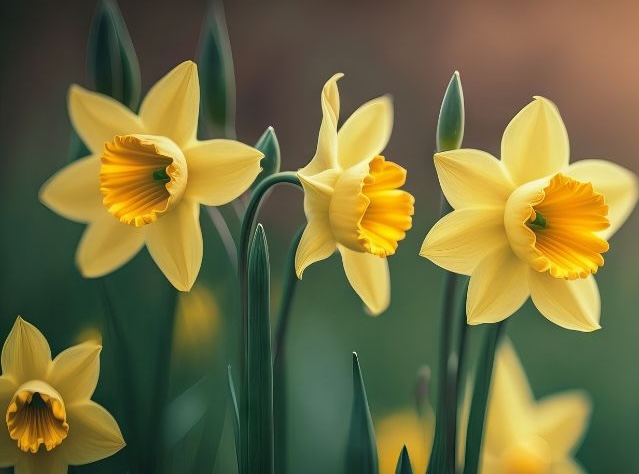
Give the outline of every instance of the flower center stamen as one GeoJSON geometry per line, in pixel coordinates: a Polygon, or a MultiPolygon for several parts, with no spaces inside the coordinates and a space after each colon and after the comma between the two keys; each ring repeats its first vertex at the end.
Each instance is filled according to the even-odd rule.
{"type": "Polygon", "coordinates": [[[509,199],[506,207],[505,220],[506,231],[514,252],[539,272],[547,272],[555,278],[571,279],[584,278],[597,272],[598,268],[604,264],[603,253],[608,250],[608,242],[597,233],[609,227],[607,206],[603,195],[594,191],[592,184],[578,181],[558,173],[551,178],[540,191],[538,182],[529,183],[516,190],[509,199]]]}
{"type": "Polygon", "coordinates": [[[32,381],[24,384],[18,389],[10,403],[6,413],[6,421],[10,438],[16,441],[18,446],[22,451],[34,453],[38,452],[40,445],[44,445],[46,451],[50,451],[62,443],[67,436],[69,428],[66,418],[66,412],[64,404],[58,392],[48,385],[39,381],[32,381]]]}
{"type": "Polygon", "coordinates": [[[361,192],[368,202],[358,227],[358,243],[367,252],[382,257],[386,257],[395,253],[399,241],[405,238],[406,231],[412,227],[412,216],[414,212],[414,199],[412,195],[405,191],[397,189],[404,185],[406,178],[406,170],[393,162],[387,161],[381,156],[376,156],[369,165],[369,174],[365,177],[361,192]]]}
{"type": "Polygon", "coordinates": [[[186,161],[182,152],[176,144],[166,137],[145,135],[127,135],[125,136],[116,136],[112,142],[105,143],[100,174],[100,189],[104,197],[103,202],[108,211],[123,223],[139,227],[156,222],[159,217],[171,209],[184,193],[187,177],[186,161]]]}

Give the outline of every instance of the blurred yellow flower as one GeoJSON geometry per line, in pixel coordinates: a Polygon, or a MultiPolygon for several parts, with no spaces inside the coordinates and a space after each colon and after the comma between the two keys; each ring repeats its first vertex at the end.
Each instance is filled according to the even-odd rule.
{"type": "Polygon", "coordinates": [[[350,284],[363,301],[371,314],[378,315],[388,307],[390,300],[390,279],[386,257],[393,254],[397,247],[397,242],[405,237],[405,231],[411,228],[414,198],[399,188],[405,184],[406,172],[403,168],[379,155],[389,140],[393,123],[393,108],[390,99],[385,96],[369,101],[357,109],[337,132],[340,103],[337,82],[343,75],[336,74],[324,84],[321,99],[323,117],[318,138],[317,151],[311,162],[297,173],[304,189],[304,208],[308,223],[297,250],[295,264],[299,279],[307,266],[331,256],[337,249],[341,255],[345,272],[350,284]]]}
{"type": "Polygon", "coordinates": [[[480,150],[462,149],[435,154],[435,165],[444,195],[455,210],[437,222],[425,238],[420,254],[447,270],[470,276],[467,303],[468,324],[499,322],[514,313],[530,296],[538,309],[549,320],[568,329],[590,331],[600,328],[600,295],[593,275],[604,262],[602,255],[608,248],[607,240],[625,221],[637,201],[637,178],[626,169],[603,160],[583,160],[569,165],[569,144],[566,129],[555,105],[546,99],[537,97],[515,116],[503,134],[500,160],[480,150]]]}
{"type": "Polygon", "coordinates": [[[434,427],[430,417],[425,420],[419,417],[415,410],[404,410],[392,414],[382,419],[375,427],[379,464],[379,474],[394,474],[402,447],[406,446],[410,459],[413,473],[425,473],[430,454],[434,427]]]}
{"type": "Polygon", "coordinates": [[[52,360],[48,342],[36,327],[18,317],[3,346],[1,357],[2,374],[0,378],[0,407],[4,410],[7,429],[0,431],[0,467],[15,466],[15,473],[66,473],[68,465],[78,465],[90,463],[107,457],[119,451],[125,444],[116,421],[103,407],[90,400],[98,381],[100,345],[93,342],[87,342],[70,347],[52,360]]]}
{"type": "Polygon", "coordinates": [[[45,205],[68,219],[89,224],[83,235],[76,254],[77,265],[85,277],[97,277],[110,273],[126,263],[146,244],[153,259],[170,282],[179,290],[189,291],[199,273],[202,257],[202,238],[199,220],[200,204],[217,206],[228,203],[243,193],[251,184],[261,169],[259,162],[264,155],[256,149],[235,141],[222,139],[198,141],[196,137],[200,95],[197,68],[193,62],[186,61],[175,68],[150,89],[137,115],[112,98],[74,86],[70,88],[68,105],[71,119],[77,132],[91,151],[91,155],[69,165],[54,175],[42,188],[40,198],[45,205]]]}
{"type": "Polygon", "coordinates": [[[572,391],[547,397],[537,402],[535,401],[523,369],[511,344],[506,340],[498,350],[488,406],[480,473],[485,474],[576,474],[584,472],[573,457],[585,433],[591,410],[591,404],[586,394],[580,391],[572,391]]]}

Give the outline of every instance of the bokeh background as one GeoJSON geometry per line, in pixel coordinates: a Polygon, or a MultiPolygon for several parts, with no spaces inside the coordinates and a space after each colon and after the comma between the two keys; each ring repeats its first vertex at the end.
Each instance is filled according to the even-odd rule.
{"type": "MultiPolygon", "coordinates": [[[[436,366],[443,272],[416,254],[426,232],[437,218],[440,191],[432,162],[435,126],[441,98],[452,72],[460,70],[466,101],[465,146],[497,153],[505,124],[535,95],[545,95],[558,105],[570,134],[572,159],[607,158],[639,173],[639,114],[638,3],[633,1],[443,2],[412,0],[394,2],[321,0],[262,2],[231,0],[225,6],[237,82],[237,135],[240,140],[253,144],[268,125],[275,127],[282,148],[283,169],[296,170],[313,156],[321,115],[318,95],[325,80],[338,70],[346,74],[340,82],[343,119],[365,100],[390,92],[395,104],[395,130],[384,155],[409,169],[408,188],[416,197],[414,227],[391,261],[393,290],[391,308],[378,319],[367,316],[346,281],[337,256],[313,266],[306,272],[295,301],[288,344],[291,361],[289,376],[291,472],[341,472],[351,401],[351,351],[359,354],[374,420],[411,405],[416,373],[422,365],[436,366]]],[[[82,280],[74,266],[73,255],[82,227],[52,213],[38,202],[37,192],[44,181],[67,162],[70,128],[65,101],[70,83],[86,84],[86,44],[95,2],[83,0],[56,2],[27,0],[3,3],[0,17],[1,59],[0,96],[0,206],[2,229],[0,244],[0,338],[4,338],[18,313],[48,334],[54,354],[75,341],[84,330],[103,327],[102,305],[95,282],[82,280]]],[[[577,457],[591,473],[639,473],[636,443],[639,438],[639,321],[636,300],[639,278],[639,251],[636,243],[639,221],[635,212],[614,239],[598,277],[602,298],[602,329],[589,335],[560,329],[542,318],[530,303],[512,318],[507,330],[518,351],[537,397],[574,387],[588,390],[595,405],[590,428],[577,457]]],[[[196,58],[201,26],[208,4],[203,0],[126,1],[119,3],[139,58],[144,91],[180,61],[196,58]]],[[[303,221],[301,194],[293,189],[281,189],[267,203],[263,218],[271,246],[275,299],[288,240],[303,221]]],[[[231,346],[233,311],[221,311],[216,343],[231,346]]],[[[95,398],[108,406],[112,390],[101,386],[95,398]]],[[[227,270],[217,259],[205,261],[209,272],[227,270]]],[[[141,314],[140,321],[153,326],[153,314],[141,314]]],[[[216,256],[213,235],[204,251],[216,256]]],[[[483,329],[473,326],[470,337],[475,342],[483,329]]],[[[150,259],[144,253],[129,265],[150,259]]],[[[217,472],[230,472],[222,460],[217,472]]],[[[226,458],[231,449],[225,434],[226,458]]]]}

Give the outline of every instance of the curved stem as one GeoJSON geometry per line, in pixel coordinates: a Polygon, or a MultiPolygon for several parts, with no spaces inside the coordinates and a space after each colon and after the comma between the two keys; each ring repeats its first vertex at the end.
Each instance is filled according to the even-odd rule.
{"type": "Polygon", "coordinates": [[[504,331],[506,320],[498,323],[488,325],[481,351],[473,388],[473,393],[467,430],[465,459],[464,466],[464,474],[477,474],[479,467],[479,462],[484,428],[486,407],[491,383],[495,352],[500,339],[504,331]]]}
{"type": "Polygon", "coordinates": [[[247,205],[241,227],[239,246],[239,272],[242,332],[240,351],[240,404],[239,408],[240,418],[240,458],[242,462],[240,468],[240,474],[248,474],[245,460],[248,459],[247,432],[248,419],[247,414],[248,396],[247,392],[248,380],[247,366],[248,334],[247,330],[248,324],[248,251],[251,237],[257,225],[257,216],[262,202],[271,188],[279,184],[289,184],[301,187],[301,183],[294,172],[280,172],[266,178],[256,186],[247,205]]]}

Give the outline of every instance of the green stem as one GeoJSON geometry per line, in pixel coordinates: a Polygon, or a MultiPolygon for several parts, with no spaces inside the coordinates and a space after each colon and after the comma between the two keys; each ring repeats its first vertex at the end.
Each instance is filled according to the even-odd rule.
{"type": "Polygon", "coordinates": [[[248,252],[251,239],[257,224],[257,216],[262,202],[271,188],[282,183],[294,185],[301,187],[301,183],[294,172],[280,172],[266,178],[253,190],[242,221],[239,246],[239,272],[242,332],[240,351],[240,402],[239,406],[240,422],[240,441],[241,458],[240,474],[248,474],[246,462],[248,458],[247,431],[248,421],[247,417],[248,395],[247,391],[248,383],[247,358],[248,342],[248,252]]]}
{"type": "Polygon", "coordinates": [[[473,393],[467,430],[464,474],[474,474],[478,472],[484,425],[486,408],[491,383],[495,352],[499,341],[504,331],[506,320],[498,323],[488,325],[478,363],[474,384],[473,393]]]}
{"type": "Polygon", "coordinates": [[[295,269],[295,254],[305,227],[303,225],[293,239],[288,254],[285,268],[284,285],[280,306],[274,344],[273,378],[274,382],[275,462],[275,471],[279,474],[286,474],[287,468],[287,440],[286,383],[286,352],[285,343],[289,322],[290,311],[298,280],[295,269]]]}

